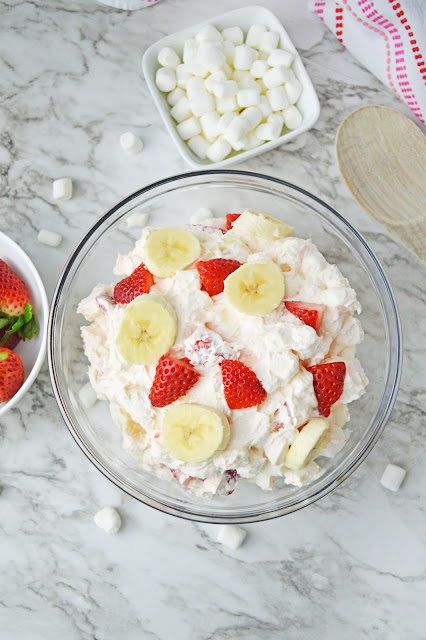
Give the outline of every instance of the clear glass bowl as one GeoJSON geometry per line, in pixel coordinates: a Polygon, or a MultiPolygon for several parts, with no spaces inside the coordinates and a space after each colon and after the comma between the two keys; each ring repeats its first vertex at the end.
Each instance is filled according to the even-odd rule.
{"type": "Polygon", "coordinates": [[[53,388],[61,412],[74,439],[93,464],[118,487],[144,503],[167,513],[193,520],[216,523],[251,522],[285,515],[310,504],[334,489],[358,467],[377,441],[389,417],[396,395],[401,369],[401,335],[397,307],[387,279],[374,254],[356,230],[335,210],[308,192],[278,179],[244,171],[212,170],[185,174],[165,179],[142,189],[126,198],[101,217],[76,247],[62,273],[52,302],[48,339],[48,361],[53,388]],[[149,213],[151,224],[161,226],[183,226],[196,209],[208,206],[218,215],[241,211],[248,207],[267,212],[294,226],[294,235],[312,239],[330,262],[337,264],[356,290],[363,309],[361,319],[366,338],[358,349],[358,355],[370,381],[365,394],[351,405],[350,440],[334,459],[318,459],[325,472],[320,478],[301,488],[285,485],[267,492],[250,483],[240,482],[232,496],[201,500],[183,491],[174,483],[161,480],[140,468],[135,460],[121,448],[121,432],[111,419],[107,402],[101,401],[87,411],[80,402],[78,391],[87,380],[87,360],[84,354],[79,330],[85,319],[76,313],[78,303],[97,283],[113,281],[113,268],[118,253],[127,253],[138,235],[126,225],[126,219],[136,211],[149,213]]]}

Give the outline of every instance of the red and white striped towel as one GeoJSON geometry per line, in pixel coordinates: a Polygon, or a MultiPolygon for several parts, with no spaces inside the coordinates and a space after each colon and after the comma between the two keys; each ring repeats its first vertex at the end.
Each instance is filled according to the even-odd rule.
{"type": "Polygon", "coordinates": [[[341,43],[370,71],[397,94],[400,99],[404,101],[421,121],[426,125],[426,0],[310,0],[310,7],[335,34],[341,43]]]}

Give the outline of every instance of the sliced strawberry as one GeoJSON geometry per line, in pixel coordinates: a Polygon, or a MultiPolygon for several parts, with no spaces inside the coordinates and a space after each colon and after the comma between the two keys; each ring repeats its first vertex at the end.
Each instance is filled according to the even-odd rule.
{"type": "Polygon", "coordinates": [[[232,228],[233,224],[233,222],[239,218],[241,214],[235,213],[230,213],[226,214],[226,229],[229,230],[232,228]]]}
{"type": "Polygon", "coordinates": [[[180,486],[185,489],[189,483],[193,478],[193,477],[187,474],[181,470],[180,469],[176,469],[170,468],[170,472],[171,472],[173,476],[177,481],[180,486]]]}
{"type": "Polygon", "coordinates": [[[130,275],[116,284],[114,288],[114,298],[117,303],[127,304],[142,294],[149,293],[151,287],[154,283],[154,279],[152,274],[148,270],[142,262],[130,275]]]}
{"type": "Polygon", "coordinates": [[[321,325],[326,306],[326,305],[301,302],[297,301],[289,301],[285,303],[286,309],[296,316],[304,323],[317,331],[321,325]]]}
{"type": "Polygon", "coordinates": [[[7,348],[0,347],[0,403],[8,401],[15,395],[22,385],[24,380],[24,368],[21,359],[17,353],[7,348]]]}
{"type": "Polygon", "coordinates": [[[330,362],[311,366],[306,369],[313,375],[313,384],[315,393],[318,403],[318,407],[319,413],[325,417],[329,416],[331,407],[340,397],[343,391],[344,383],[346,372],[346,366],[344,362],[330,362]]]}
{"type": "Polygon", "coordinates": [[[38,325],[32,313],[32,307],[30,303],[29,291],[24,283],[14,271],[4,261],[0,259],[0,330],[5,330],[0,340],[0,345],[6,343],[11,335],[17,333],[22,339],[31,339],[38,331],[38,325]]]}
{"type": "Polygon", "coordinates": [[[267,394],[261,383],[253,371],[240,361],[234,360],[222,360],[221,365],[225,399],[230,409],[241,409],[259,405],[265,400],[267,394]]]}
{"type": "Polygon", "coordinates": [[[211,296],[216,295],[224,291],[224,280],[233,272],[241,266],[241,263],[236,260],[218,258],[207,261],[200,261],[195,265],[200,276],[201,288],[211,296]]]}
{"type": "Polygon", "coordinates": [[[223,477],[225,485],[226,491],[225,495],[230,495],[234,492],[239,480],[240,476],[235,469],[225,470],[223,477]]]}
{"type": "MultiPolygon", "coordinates": [[[[21,338],[17,332],[10,334],[8,338],[6,338],[6,340],[3,346],[11,350],[14,350],[20,341],[21,338]]],[[[0,329],[0,344],[5,334],[7,329],[3,328],[4,329],[0,329]]]]}
{"type": "Polygon", "coordinates": [[[197,381],[200,375],[189,362],[187,359],[177,359],[167,355],[163,355],[159,360],[157,366],[154,380],[149,395],[152,406],[157,407],[163,407],[173,402],[178,398],[187,393],[197,381]]]}

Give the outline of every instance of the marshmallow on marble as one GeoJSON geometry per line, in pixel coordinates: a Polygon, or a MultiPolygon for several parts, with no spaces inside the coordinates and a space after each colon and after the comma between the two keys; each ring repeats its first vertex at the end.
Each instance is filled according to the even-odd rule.
{"type": "Polygon", "coordinates": [[[201,222],[207,219],[210,219],[214,217],[213,211],[209,209],[204,207],[201,207],[201,208],[194,212],[190,217],[190,223],[192,224],[196,224],[201,222]]]}
{"type": "Polygon", "coordinates": [[[231,41],[234,45],[238,45],[243,44],[244,40],[244,35],[242,29],[237,26],[229,27],[222,30],[222,35],[225,40],[231,41]]]}
{"type": "Polygon", "coordinates": [[[284,119],[285,126],[289,129],[295,129],[301,125],[303,119],[302,115],[295,105],[291,105],[282,111],[282,115],[284,119]]]}
{"type": "Polygon", "coordinates": [[[233,63],[234,68],[238,70],[249,70],[257,57],[257,51],[250,47],[245,44],[235,46],[234,54],[233,63]]]}
{"type": "Polygon", "coordinates": [[[299,80],[295,77],[286,82],[284,87],[287,98],[289,104],[295,104],[300,96],[302,90],[302,86],[299,80]]]}
{"type": "Polygon", "coordinates": [[[211,142],[217,137],[217,129],[218,123],[220,119],[220,115],[215,111],[212,111],[201,116],[200,121],[201,126],[203,134],[206,139],[211,142]]]}
{"type": "Polygon", "coordinates": [[[131,132],[124,132],[120,137],[120,144],[123,150],[130,155],[134,155],[140,152],[143,148],[143,143],[141,139],[137,136],[131,132]]]}
{"type": "Polygon", "coordinates": [[[267,91],[266,94],[267,99],[273,112],[280,111],[284,109],[289,105],[289,101],[286,93],[283,86],[278,86],[267,91]]]}
{"type": "Polygon", "coordinates": [[[258,79],[262,78],[265,74],[270,68],[270,67],[267,61],[263,60],[256,60],[253,64],[250,69],[250,74],[254,77],[252,78],[258,79]]]}
{"type": "Polygon", "coordinates": [[[212,25],[207,25],[202,27],[195,37],[196,41],[200,43],[204,40],[210,40],[215,41],[220,43],[223,39],[222,34],[212,25]]]}
{"type": "Polygon", "coordinates": [[[58,247],[61,243],[63,239],[61,235],[55,232],[43,229],[38,233],[38,241],[41,243],[54,248],[58,247]]]}
{"type": "Polygon", "coordinates": [[[393,464],[388,464],[382,476],[380,481],[383,486],[388,489],[395,492],[399,489],[404,478],[406,474],[405,470],[398,466],[393,464]]]}
{"type": "Polygon", "coordinates": [[[190,117],[177,125],[176,128],[178,134],[183,140],[187,140],[201,133],[201,128],[198,119],[194,117],[190,117]]]}
{"type": "Polygon", "coordinates": [[[294,59],[294,55],[291,53],[282,49],[274,49],[270,54],[268,58],[267,62],[271,67],[282,66],[289,68],[292,63],[294,59]]]}
{"type": "Polygon", "coordinates": [[[230,143],[223,137],[219,137],[209,148],[207,153],[207,157],[213,162],[220,162],[228,156],[232,149],[230,143]]]}
{"type": "Polygon", "coordinates": [[[257,137],[261,140],[267,141],[276,139],[280,137],[284,122],[283,117],[279,114],[275,113],[268,117],[267,122],[261,124],[257,127],[256,132],[257,137]]]}
{"type": "Polygon", "coordinates": [[[111,534],[115,534],[120,530],[121,526],[121,520],[120,516],[118,512],[115,508],[111,507],[105,507],[97,512],[94,517],[94,521],[97,526],[102,529],[106,532],[111,534]]]}
{"type": "Polygon", "coordinates": [[[89,409],[95,405],[97,401],[97,395],[92,386],[90,382],[88,382],[80,389],[78,394],[81,402],[86,409],[89,409]]]}
{"type": "Polygon", "coordinates": [[[191,117],[192,113],[190,105],[190,102],[186,96],[185,96],[180,99],[170,111],[170,114],[176,122],[180,123],[187,119],[191,117]]]}
{"type": "Polygon", "coordinates": [[[290,75],[287,68],[283,66],[277,66],[269,69],[264,75],[262,79],[267,89],[271,89],[279,86],[290,80],[290,75]]]}
{"type": "Polygon", "coordinates": [[[168,47],[163,47],[160,51],[158,55],[158,61],[161,66],[170,69],[175,70],[181,62],[180,58],[177,54],[172,48],[168,47]]]}
{"type": "Polygon", "coordinates": [[[257,88],[248,88],[246,89],[242,89],[238,91],[237,96],[237,102],[239,107],[248,107],[258,105],[260,101],[260,90],[257,88]]]}
{"type": "Polygon", "coordinates": [[[194,154],[198,157],[203,160],[207,157],[207,153],[210,146],[210,144],[202,135],[197,135],[190,138],[187,142],[188,146],[194,154]]]}
{"type": "Polygon", "coordinates": [[[276,49],[278,48],[279,42],[279,33],[274,31],[267,31],[262,35],[260,40],[259,49],[263,52],[270,54],[276,49]]]}
{"type": "Polygon", "coordinates": [[[127,219],[127,226],[130,228],[137,228],[146,226],[147,223],[149,218],[149,214],[147,213],[138,212],[134,214],[133,214],[128,218],[127,219]]]}
{"type": "Polygon", "coordinates": [[[260,48],[261,41],[264,34],[268,32],[265,26],[261,24],[254,24],[249,28],[246,39],[246,44],[251,47],[258,49],[260,48]]]}
{"type": "Polygon", "coordinates": [[[228,96],[230,97],[220,98],[216,99],[216,108],[218,113],[221,114],[232,111],[236,111],[238,108],[237,101],[235,96],[228,96]]]}
{"type": "Polygon", "coordinates": [[[73,192],[73,186],[71,178],[61,178],[53,181],[52,188],[52,194],[54,199],[59,200],[68,200],[72,198],[73,192]]]}
{"type": "Polygon", "coordinates": [[[247,535],[247,532],[242,528],[235,525],[225,525],[220,528],[217,538],[217,541],[230,549],[235,550],[239,548],[243,542],[247,535]]]}
{"type": "Polygon", "coordinates": [[[168,68],[162,67],[157,70],[156,77],[156,85],[159,90],[165,92],[169,92],[173,90],[176,86],[176,74],[174,70],[168,68]]]}
{"type": "Polygon", "coordinates": [[[185,97],[185,92],[179,87],[177,87],[169,93],[167,97],[167,101],[170,106],[170,107],[174,107],[181,98],[185,97]]]}
{"type": "Polygon", "coordinates": [[[195,95],[190,101],[190,107],[192,112],[194,116],[199,117],[214,110],[215,108],[215,102],[211,95],[207,92],[203,92],[195,95]]]}

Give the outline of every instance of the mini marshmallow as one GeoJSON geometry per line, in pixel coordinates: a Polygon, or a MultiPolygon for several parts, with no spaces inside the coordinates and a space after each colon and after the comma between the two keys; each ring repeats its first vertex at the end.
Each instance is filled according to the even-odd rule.
{"type": "Polygon", "coordinates": [[[217,541],[230,549],[235,550],[239,548],[247,536],[247,532],[242,528],[235,525],[225,525],[220,528],[217,538],[217,541]]]}
{"type": "Polygon", "coordinates": [[[129,154],[134,155],[140,152],[143,148],[143,143],[141,139],[131,132],[125,132],[120,137],[120,144],[124,151],[129,154]]]}
{"type": "Polygon", "coordinates": [[[219,162],[223,160],[231,152],[232,148],[228,141],[222,137],[219,137],[209,148],[207,153],[207,157],[213,162],[219,162]]]}
{"type": "Polygon", "coordinates": [[[249,88],[247,89],[242,89],[238,91],[237,96],[237,102],[240,107],[247,107],[259,104],[260,98],[260,90],[257,88],[249,88]]]}
{"type": "Polygon", "coordinates": [[[90,382],[88,382],[80,389],[78,394],[82,404],[87,409],[89,409],[95,405],[97,401],[97,395],[92,386],[90,382]]]}
{"type": "Polygon", "coordinates": [[[230,142],[232,149],[236,151],[240,151],[243,150],[248,142],[247,136],[245,136],[239,140],[235,142],[230,142]]]}
{"type": "Polygon", "coordinates": [[[52,194],[54,199],[59,200],[68,200],[72,198],[73,192],[73,186],[71,178],[61,178],[53,181],[52,188],[52,194]]]}
{"type": "Polygon", "coordinates": [[[256,134],[259,139],[263,141],[276,139],[280,137],[283,126],[283,117],[279,114],[271,114],[265,123],[259,125],[256,130],[256,134]]]}
{"type": "Polygon", "coordinates": [[[177,86],[183,89],[186,89],[187,84],[188,80],[192,77],[192,72],[191,74],[189,70],[187,64],[182,64],[178,66],[176,70],[176,74],[177,86]]]}
{"type": "Polygon", "coordinates": [[[250,130],[254,129],[262,121],[263,117],[262,112],[259,107],[255,106],[251,106],[243,110],[239,115],[244,118],[249,122],[250,126],[250,130]]]}
{"type": "Polygon", "coordinates": [[[242,78],[238,83],[238,88],[241,89],[256,89],[260,91],[257,81],[253,79],[251,75],[247,72],[243,72],[248,74],[242,78]]]}
{"type": "Polygon", "coordinates": [[[191,117],[192,113],[189,100],[185,95],[177,103],[170,111],[170,114],[175,121],[179,123],[184,121],[191,117]]]}
{"type": "Polygon", "coordinates": [[[262,95],[265,95],[267,90],[268,90],[262,79],[259,79],[256,81],[262,95]]]}
{"type": "Polygon", "coordinates": [[[223,38],[222,34],[212,25],[207,25],[202,27],[195,37],[196,41],[200,43],[204,40],[211,40],[219,42],[222,42],[223,38]]]}
{"type": "Polygon", "coordinates": [[[263,118],[265,118],[269,117],[272,113],[272,111],[266,96],[262,95],[261,94],[259,101],[259,107],[262,112],[263,118]]]}
{"type": "Polygon", "coordinates": [[[61,235],[55,232],[43,229],[38,233],[38,241],[48,246],[56,248],[60,245],[63,239],[61,235]]]}
{"type": "Polygon", "coordinates": [[[238,108],[237,102],[235,96],[231,96],[224,98],[216,98],[216,108],[219,114],[223,114],[229,111],[236,111],[238,108]]]}
{"type": "Polygon", "coordinates": [[[302,91],[302,85],[296,77],[288,81],[285,85],[285,91],[289,104],[295,104],[299,98],[302,91]]]}
{"type": "Polygon", "coordinates": [[[216,82],[214,86],[214,95],[218,98],[222,98],[236,95],[238,91],[238,85],[236,81],[232,80],[226,80],[221,82],[216,82]]]}
{"type": "Polygon", "coordinates": [[[156,85],[159,90],[165,92],[169,92],[173,90],[176,86],[176,74],[174,70],[169,68],[161,67],[156,74],[156,85]]]}
{"type": "Polygon", "coordinates": [[[246,39],[246,44],[251,47],[258,49],[260,48],[261,40],[264,34],[268,32],[265,26],[261,24],[254,24],[249,28],[246,39]]]}
{"type": "Polygon", "coordinates": [[[197,55],[197,56],[189,60],[186,65],[190,74],[204,78],[208,75],[209,71],[201,61],[197,55]]]}
{"type": "Polygon", "coordinates": [[[183,140],[187,140],[201,133],[201,128],[198,120],[194,117],[190,117],[182,122],[176,126],[177,133],[183,140]]]}
{"type": "Polygon", "coordinates": [[[193,114],[197,117],[199,117],[214,110],[215,108],[215,101],[209,93],[206,92],[195,95],[190,101],[190,107],[193,114]]]}
{"type": "Polygon", "coordinates": [[[217,134],[220,135],[224,134],[229,125],[238,117],[236,113],[232,111],[231,112],[227,112],[222,115],[219,120],[217,126],[217,134]]]}
{"type": "Polygon", "coordinates": [[[405,470],[398,466],[393,464],[388,464],[382,476],[380,481],[383,486],[388,489],[395,492],[399,489],[404,478],[406,474],[405,470]]]}
{"type": "Polygon", "coordinates": [[[218,123],[220,119],[220,115],[215,111],[210,112],[205,114],[200,118],[200,122],[204,137],[211,143],[217,136],[217,129],[218,123]]]}
{"type": "Polygon", "coordinates": [[[225,73],[226,79],[230,80],[231,79],[232,79],[233,70],[229,64],[225,63],[226,64],[222,67],[222,71],[225,73]]]}
{"type": "Polygon", "coordinates": [[[198,51],[199,44],[194,38],[190,38],[185,41],[184,45],[183,54],[183,62],[186,63],[191,59],[195,57],[198,51]]]}
{"type": "Polygon", "coordinates": [[[274,49],[270,54],[268,58],[268,63],[271,67],[282,66],[288,68],[292,63],[294,59],[294,55],[291,53],[282,49],[274,49]]]}
{"type": "Polygon", "coordinates": [[[302,115],[295,105],[291,105],[282,111],[282,115],[284,119],[285,126],[289,129],[295,129],[300,126],[303,120],[302,115]]]}
{"type": "Polygon", "coordinates": [[[205,88],[209,93],[213,94],[216,83],[226,81],[227,77],[222,69],[210,75],[204,80],[204,84],[205,88]]]}
{"type": "Polygon", "coordinates": [[[149,214],[147,213],[137,212],[129,217],[128,219],[127,217],[127,226],[130,228],[140,228],[145,227],[147,223],[149,218],[149,214]]]}
{"type": "Polygon", "coordinates": [[[197,76],[193,76],[188,80],[186,88],[187,96],[191,101],[197,94],[201,94],[205,93],[205,81],[201,78],[197,76]]]}
{"type": "Polygon", "coordinates": [[[242,70],[249,70],[256,59],[257,58],[257,54],[256,50],[250,47],[245,44],[235,47],[234,54],[233,65],[235,69],[242,70]]]}
{"type": "Polygon", "coordinates": [[[253,130],[248,133],[246,137],[246,142],[244,147],[244,150],[250,150],[264,143],[263,142],[263,141],[258,138],[256,133],[257,132],[253,130]]]}
{"type": "Polygon", "coordinates": [[[276,66],[268,70],[264,75],[262,79],[265,85],[269,89],[271,89],[279,86],[290,80],[290,76],[286,67],[282,66],[276,66]]]}
{"type": "Polygon", "coordinates": [[[256,60],[253,64],[250,70],[251,75],[255,78],[262,78],[265,74],[270,68],[270,67],[267,61],[263,60],[256,60]]]}
{"type": "Polygon", "coordinates": [[[204,160],[207,156],[207,152],[209,148],[210,144],[201,135],[196,135],[188,140],[187,143],[188,146],[195,155],[204,160]]]}
{"type": "Polygon", "coordinates": [[[221,50],[215,43],[208,41],[202,41],[199,48],[197,55],[195,59],[199,61],[211,74],[221,69],[222,66],[226,63],[226,59],[225,55],[221,50]]]}
{"type": "Polygon", "coordinates": [[[251,129],[250,122],[242,116],[237,116],[228,126],[225,131],[224,136],[232,145],[242,140],[251,129]]]}
{"type": "Polygon", "coordinates": [[[225,40],[223,43],[222,48],[227,64],[233,65],[235,47],[234,43],[229,40],[225,40]]]}
{"type": "Polygon", "coordinates": [[[185,92],[180,87],[176,87],[174,90],[169,93],[167,97],[167,101],[170,106],[170,107],[174,107],[177,103],[182,97],[185,97],[185,92]]]}
{"type": "Polygon", "coordinates": [[[236,45],[243,44],[244,40],[244,35],[242,29],[237,26],[229,27],[222,30],[222,35],[225,40],[229,40],[236,45]]]}
{"type": "Polygon", "coordinates": [[[97,526],[102,529],[106,532],[111,534],[115,534],[120,530],[121,526],[121,519],[119,514],[117,510],[112,507],[105,507],[97,512],[94,517],[94,521],[97,526]]]}
{"type": "Polygon", "coordinates": [[[214,214],[213,211],[207,208],[203,207],[201,207],[201,208],[194,212],[190,217],[190,223],[192,224],[196,224],[208,219],[214,218],[214,214]]]}
{"type": "Polygon", "coordinates": [[[170,47],[165,47],[160,50],[158,57],[158,62],[164,67],[174,70],[176,70],[177,66],[182,62],[176,52],[170,47]]]}
{"type": "Polygon", "coordinates": [[[232,75],[232,79],[239,83],[244,80],[250,79],[253,80],[253,79],[249,71],[245,71],[237,69],[235,69],[232,75]]]}
{"type": "Polygon", "coordinates": [[[270,89],[266,92],[266,96],[273,112],[282,110],[289,106],[289,102],[285,91],[283,86],[280,86],[270,89]]]}
{"type": "Polygon", "coordinates": [[[274,50],[278,48],[279,42],[279,33],[274,31],[270,31],[263,34],[260,41],[259,49],[264,52],[271,54],[274,50]]]}

